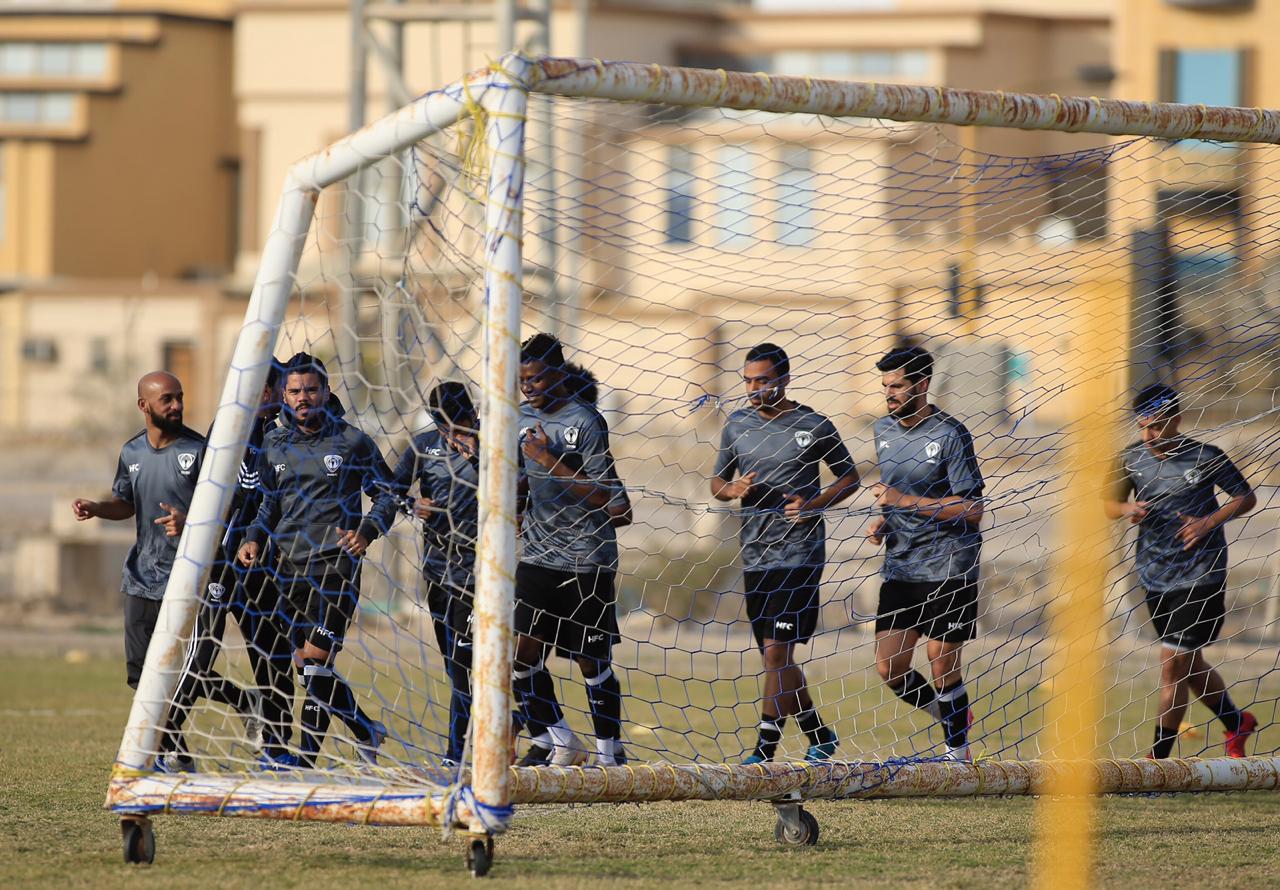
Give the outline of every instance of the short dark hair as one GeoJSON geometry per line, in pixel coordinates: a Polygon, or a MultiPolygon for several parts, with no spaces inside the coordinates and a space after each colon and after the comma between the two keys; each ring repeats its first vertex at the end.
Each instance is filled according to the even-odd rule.
{"type": "Polygon", "coordinates": [[[281,383],[282,368],[279,362],[273,358],[269,363],[265,383],[265,388],[274,389],[281,383]]]}
{"type": "Polygon", "coordinates": [[[777,376],[787,376],[790,371],[789,357],[783,348],[772,343],[762,343],[751,348],[745,357],[744,364],[757,361],[770,361],[777,376]]]}
{"type": "Polygon", "coordinates": [[[576,363],[567,363],[564,369],[566,373],[566,386],[570,393],[571,397],[594,406],[598,401],[598,380],[592,372],[581,365],[576,363]]]}
{"type": "Polygon", "coordinates": [[[477,413],[466,387],[463,383],[455,381],[447,381],[438,385],[429,393],[427,402],[428,410],[438,425],[450,425],[475,418],[477,413]]]}
{"type": "Polygon", "coordinates": [[[285,377],[295,374],[309,374],[313,373],[318,375],[323,385],[328,386],[329,379],[326,367],[320,359],[306,352],[297,352],[284,364],[283,373],[285,377]]]}
{"type": "Polygon", "coordinates": [[[520,359],[521,363],[537,361],[555,369],[563,369],[566,363],[561,342],[555,336],[545,333],[536,333],[522,343],[520,359]]]}
{"type": "Polygon", "coordinates": [[[1181,413],[1179,394],[1171,387],[1164,384],[1154,384],[1146,387],[1138,393],[1133,402],[1133,408],[1136,415],[1144,417],[1171,417],[1181,413]]]}
{"type": "Polygon", "coordinates": [[[876,369],[883,373],[901,369],[905,377],[913,383],[932,378],[934,366],[933,358],[928,351],[918,346],[910,345],[895,348],[886,353],[876,364],[876,369]]]}

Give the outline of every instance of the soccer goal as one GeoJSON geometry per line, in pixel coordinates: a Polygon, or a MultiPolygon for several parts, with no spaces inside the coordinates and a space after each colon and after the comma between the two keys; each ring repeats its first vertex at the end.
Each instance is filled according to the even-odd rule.
{"type": "MultiPolygon", "coordinates": [[[[108,806],[122,817],[126,860],[150,861],[156,852],[150,817],[187,814],[433,826],[465,835],[471,870],[484,874],[517,805],[725,799],[767,801],[777,807],[780,843],[817,842],[806,799],[1043,794],[1078,802],[1061,835],[1085,843],[1090,794],[1274,789],[1280,784],[1276,513],[1273,506],[1280,315],[1280,112],[857,83],[512,54],[297,163],[290,171],[227,376],[201,476],[109,787],[108,806]],[[955,615],[927,615],[937,597],[909,598],[936,578],[911,571],[938,558],[903,527],[872,528],[904,505],[876,485],[903,471],[890,377],[958,422],[911,457],[948,496],[913,511],[914,529],[947,525],[968,549],[955,615]],[[555,567],[590,536],[616,541],[616,556],[587,563],[612,578],[589,595],[616,601],[616,644],[581,655],[615,630],[603,617],[542,645],[539,666],[515,657],[521,561],[555,567]],[[355,472],[378,538],[336,583],[331,540],[313,529],[302,554],[281,543],[270,512],[228,519],[252,426],[284,399],[246,484],[303,515],[327,497],[324,478],[355,472]],[[578,513],[539,498],[521,386],[539,387],[520,344],[536,332],[557,337],[565,361],[539,351],[535,371],[557,373],[553,397],[577,406],[611,467],[610,500],[594,502],[584,426],[565,426],[554,459],[578,513]],[[312,447],[290,413],[291,385],[263,401],[270,367],[299,353],[328,371],[327,423],[368,435],[386,465],[325,453],[318,489],[290,490],[291,462],[312,447]],[[821,417],[792,437],[823,489],[854,471],[861,482],[821,509],[804,510],[815,491],[748,476],[737,444],[756,434],[758,376],[785,417],[821,417]],[[254,703],[239,713],[207,691],[182,698],[191,642],[215,633],[207,616],[238,595],[214,668],[254,703]],[[1141,441],[1176,415],[1197,456],[1161,491],[1144,496],[1141,441]],[[1177,498],[1218,479],[1220,504],[1252,494],[1257,504],[1217,530],[1188,525],[1177,498]],[[533,697],[512,694],[537,668],[556,694],[560,733],[530,723],[533,697]],[[256,523],[267,537],[254,595],[231,543],[256,523]],[[808,555],[782,567],[758,556],[803,526],[808,555]],[[1182,545],[1212,549],[1202,576],[1166,578],[1182,545]],[[473,582],[429,563],[461,542],[474,549],[473,582]],[[566,546],[539,546],[529,526],[568,518],[566,546]],[[932,370],[876,364],[911,347],[928,351],[932,370]],[[329,658],[292,663],[318,622],[329,658]],[[546,765],[514,766],[548,738],[546,765]],[[1189,683],[1193,699],[1178,727],[1169,723],[1189,683]],[[621,696],[620,732],[600,700],[621,696]],[[889,548],[904,574],[882,581],[889,548]],[[1154,730],[1170,756],[1148,760],[1154,730]]],[[[561,584],[540,604],[553,614],[568,595],[561,584]]],[[[1191,460],[1181,444],[1162,457],[1191,460]]]]}

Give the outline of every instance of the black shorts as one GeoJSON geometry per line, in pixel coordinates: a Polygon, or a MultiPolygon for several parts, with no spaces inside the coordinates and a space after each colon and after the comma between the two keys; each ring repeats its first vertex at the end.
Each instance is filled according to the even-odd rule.
{"type": "Polygon", "coordinates": [[[427,603],[439,649],[443,657],[449,660],[448,668],[458,667],[469,669],[471,665],[472,641],[472,630],[471,626],[474,594],[472,590],[445,585],[440,579],[424,575],[427,585],[427,603]]]}
{"type": "Polygon", "coordinates": [[[1185,651],[1193,651],[1213,643],[1219,636],[1225,617],[1225,583],[1161,592],[1146,592],[1145,601],[1158,637],[1164,646],[1185,651]]]}
{"type": "Polygon", "coordinates": [[[136,689],[140,680],[148,648],[154,631],[161,605],[161,601],[125,594],[124,599],[124,632],[126,659],[127,683],[130,687],[136,689]]]}
{"type": "Polygon", "coordinates": [[[978,605],[978,586],[963,579],[949,579],[941,582],[915,582],[886,579],[881,586],[875,629],[877,633],[892,630],[913,630],[930,639],[951,643],[960,643],[975,639],[978,605]]]}
{"type": "Polygon", "coordinates": [[[308,564],[304,575],[291,567],[282,567],[278,581],[280,591],[281,611],[289,627],[290,640],[296,649],[306,641],[332,653],[341,650],[349,623],[356,613],[359,594],[359,561],[344,555],[324,560],[315,560],[308,564]]]}
{"type": "Polygon", "coordinates": [[[816,630],[819,613],[819,588],[822,570],[821,566],[810,566],[743,572],[747,613],[757,645],[761,647],[767,638],[781,642],[808,643],[816,630]]]}
{"type": "Polygon", "coordinates": [[[615,572],[600,567],[577,573],[522,563],[517,566],[515,590],[515,627],[517,632],[553,646],[564,657],[584,656],[601,660],[609,659],[613,644],[619,640],[615,603],[615,572]]]}

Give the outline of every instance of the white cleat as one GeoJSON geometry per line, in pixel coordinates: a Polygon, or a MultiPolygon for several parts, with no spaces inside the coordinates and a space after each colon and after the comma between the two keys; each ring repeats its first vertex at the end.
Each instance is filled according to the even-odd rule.
{"type": "Polygon", "coordinates": [[[579,766],[587,760],[588,753],[581,739],[570,730],[567,737],[562,741],[557,740],[553,747],[550,764],[554,766],[567,767],[579,766]]]}
{"type": "Polygon", "coordinates": [[[260,752],[264,745],[266,724],[262,708],[262,695],[255,690],[246,690],[251,702],[249,711],[240,715],[244,725],[246,742],[254,752],[260,752]]]}
{"type": "Polygon", "coordinates": [[[942,757],[943,760],[962,762],[971,762],[972,758],[969,746],[969,744],[956,747],[946,746],[946,750],[942,757]]]}

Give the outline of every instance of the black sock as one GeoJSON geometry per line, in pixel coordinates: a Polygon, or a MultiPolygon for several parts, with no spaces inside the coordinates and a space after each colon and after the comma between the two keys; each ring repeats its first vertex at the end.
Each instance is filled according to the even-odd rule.
{"type": "Polygon", "coordinates": [[[606,666],[600,674],[591,678],[584,678],[587,697],[592,717],[594,733],[598,739],[621,739],[621,695],[620,684],[610,665],[606,666]]]}
{"type": "Polygon", "coordinates": [[[934,689],[920,673],[913,669],[899,679],[899,685],[889,684],[889,688],[901,699],[911,706],[922,709],[928,709],[937,700],[937,694],[934,689]]]}
{"type": "Polygon", "coordinates": [[[537,666],[530,667],[516,664],[514,690],[525,718],[525,725],[532,737],[536,738],[545,734],[551,726],[559,722],[563,715],[555,694],[554,681],[541,662],[537,666]]]}
{"type": "Polygon", "coordinates": [[[967,744],[969,709],[969,699],[962,680],[953,686],[937,690],[937,696],[941,720],[947,745],[955,749],[967,744]]]}
{"type": "Polygon", "coordinates": [[[774,756],[783,734],[783,730],[787,718],[762,715],[758,728],[758,740],[754,753],[765,760],[771,760],[774,756]]]}
{"type": "Polygon", "coordinates": [[[1179,734],[1179,728],[1167,728],[1157,723],[1154,734],[1154,739],[1152,751],[1152,756],[1157,759],[1165,759],[1169,757],[1179,734]]]}
{"type": "Polygon", "coordinates": [[[809,740],[812,745],[818,745],[830,742],[834,736],[831,730],[827,727],[815,708],[810,707],[809,709],[802,711],[795,715],[798,724],[809,740]]]}
{"type": "Polygon", "coordinates": [[[301,737],[300,750],[304,764],[314,768],[316,756],[322,745],[330,723],[331,717],[329,709],[322,704],[320,696],[328,692],[328,685],[320,678],[304,672],[303,681],[305,694],[301,715],[301,737]]]}
{"type": "Polygon", "coordinates": [[[1228,693],[1224,692],[1214,712],[1228,732],[1237,732],[1241,726],[1242,715],[1231,699],[1228,693]]]}

